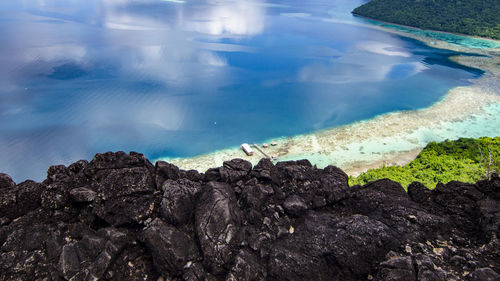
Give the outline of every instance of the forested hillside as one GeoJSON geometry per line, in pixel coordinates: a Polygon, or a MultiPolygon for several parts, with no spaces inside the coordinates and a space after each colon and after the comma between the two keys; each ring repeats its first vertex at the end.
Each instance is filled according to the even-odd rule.
{"type": "Polygon", "coordinates": [[[463,138],[452,141],[448,140],[440,143],[432,142],[427,145],[421,152],[416,159],[403,166],[390,166],[377,169],[371,169],[357,177],[350,177],[349,181],[351,185],[356,184],[362,184],[379,179],[386,178],[399,182],[404,186],[408,186],[412,181],[419,181],[428,187],[435,187],[438,182],[446,183],[453,180],[472,183],[485,177],[493,172],[499,173],[500,169],[500,137],[490,138],[484,137],[479,139],[463,138]]]}
{"type": "Polygon", "coordinates": [[[485,37],[500,39],[500,0],[373,0],[353,10],[354,14],[388,22],[421,28],[485,37]]]}

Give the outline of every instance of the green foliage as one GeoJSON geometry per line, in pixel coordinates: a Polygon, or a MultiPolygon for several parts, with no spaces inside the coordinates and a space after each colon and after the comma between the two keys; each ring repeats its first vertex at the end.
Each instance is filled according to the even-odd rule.
{"type": "Polygon", "coordinates": [[[417,27],[424,29],[429,29],[491,38],[500,39],[500,0],[383,0],[372,0],[372,1],[357,8],[352,12],[355,14],[388,22],[417,27]]]}
{"type": "Polygon", "coordinates": [[[416,159],[403,166],[392,166],[369,170],[356,177],[349,177],[349,184],[352,185],[358,184],[362,185],[378,179],[387,178],[399,182],[406,188],[412,181],[418,181],[430,188],[434,188],[438,182],[446,183],[453,180],[472,183],[486,177],[489,164],[490,168],[490,172],[500,172],[500,137],[491,138],[483,137],[478,139],[462,138],[453,141],[447,140],[439,143],[433,142],[429,143],[420,153],[416,159]],[[491,166],[490,163],[490,154],[491,156],[491,166]]]}

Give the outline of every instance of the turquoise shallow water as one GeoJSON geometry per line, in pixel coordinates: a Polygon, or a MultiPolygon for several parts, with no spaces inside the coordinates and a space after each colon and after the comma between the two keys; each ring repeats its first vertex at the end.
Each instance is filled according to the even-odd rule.
{"type": "Polygon", "coordinates": [[[456,139],[462,137],[468,137],[477,138],[483,136],[495,137],[499,135],[500,129],[500,103],[496,103],[485,107],[484,110],[486,114],[477,115],[473,115],[461,121],[445,123],[444,129],[433,132],[422,133],[421,142],[438,141],[446,139],[456,139]]]}
{"type": "Polygon", "coordinates": [[[0,171],[11,174],[17,181],[29,178],[39,180],[44,178],[47,167],[54,164],[68,164],[80,159],[91,159],[95,153],[111,150],[141,151],[151,158],[166,157],[187,157],[202,154],[247,142],[257,142],[272,138],[302,134],[372,118],[383,113],[424,108],[438,101],[453,87],[469,84],[484,72],[456,64],[447,58],[458,53],[431,48],[417,41],[351,23],[359,22],[349,12],[364,1],[269,1],[253,0],[226,1],[94,0],[64,0],[25,1],[5,0],[0,2],[0,30],[3,36],[0,53],[0,171]],[[337,18],[347,23],[327,21],[337,18]]]}
{"type": "MultiPolygon", "coordinates": [[[[485,136],[496,137],[500,129],[500,103],[496,103],[484,107],[482,114],[474,114],[462,120],[448,121],[437,124],[428,124],[432,127],[423,127],[408,134],[401,135],[396,132],[389,137],[377,138],[361,138],[352,142],[342,144],[342,148],[336,147],[332,147],[333,151],[330,153],[312,153],[288,155],[280,159],[280,161],[293,160],[297,160],[307,158],[313,164],[321,168],[325,167],[329,165],[348,166],[356,162],[361,161],[372,162],[387,159],[384,155],[392,153],[404,152],[423,147],[428,143],[434,141],[440,142],[448,139],[451,140],[464,137],[469,138],[476,138],[485,136]]],[[[383,123],[380,121],[380,128],[387,130],[383,123]]]]}
{"type": "Polygon", "coordinates": [[[500,44],[495,41],[458,35],[454,34],[414,28],[398,25],[391,24],[365,18],[361,18],[361,21],[365,21],[369,23],[374,25],[392,29],[415,35],[444,41],[454,45],[474,49],[483,49],[500,48],[500,44]]]}

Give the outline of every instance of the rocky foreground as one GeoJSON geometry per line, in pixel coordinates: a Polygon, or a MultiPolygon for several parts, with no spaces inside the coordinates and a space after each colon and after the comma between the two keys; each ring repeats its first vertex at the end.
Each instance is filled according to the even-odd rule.
{"type": "Polygon", "coordinates": [[[349,187],[347,175],[335,166],[317,170],[308,161],[284,162],[274,165],[268,160],[262,160],[255,167],[240,158],[225,162],[222,168],[208,170],[204,175],[194,171],[183,171],[168,163],[158,162],[155,167],[140,153],[99,153],[91,162],[79,161],[69,166],[49,167],[47,179],[42,183],[26,181],[17,185],[6,174],[0,174],[0,280],[313,280],[500,280],[500,243],[499,239],[500,213],[500,179],[495,175],[492,180],[469,184],[454,182],[437,186],[433,192],[417,182],[410,185],[407,192],[396,182],[381,180],[362,186],[349,187]]]}

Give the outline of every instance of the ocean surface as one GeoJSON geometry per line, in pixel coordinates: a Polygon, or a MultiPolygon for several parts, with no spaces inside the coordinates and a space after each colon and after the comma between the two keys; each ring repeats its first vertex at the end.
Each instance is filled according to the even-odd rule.
{"type": "MultiPolygon", "coordinates": [[[[247,142],[257,142],[272,138],[303,134],[371,118],[387,112],[425,108],[438,101],[453,87],[465,85],[482,75],[482,71],[461,66],[449,60],[455,52],[428,47],[417,41],[368,27],[371,21],[351,16],[350,11],[366,1],[356,0],[269,1],[157,0],[1,0],[0,9],[0,172],[9,173],[17,182],[27,179],[42,180],[49,165],[72,163],[80,159],[90,160],[95,153],[120,150],[143,152],[148,158],[194,156],[247,142]]],[[[484,47],[484,40],[467,39],[465,43],[484,47]]]]}

